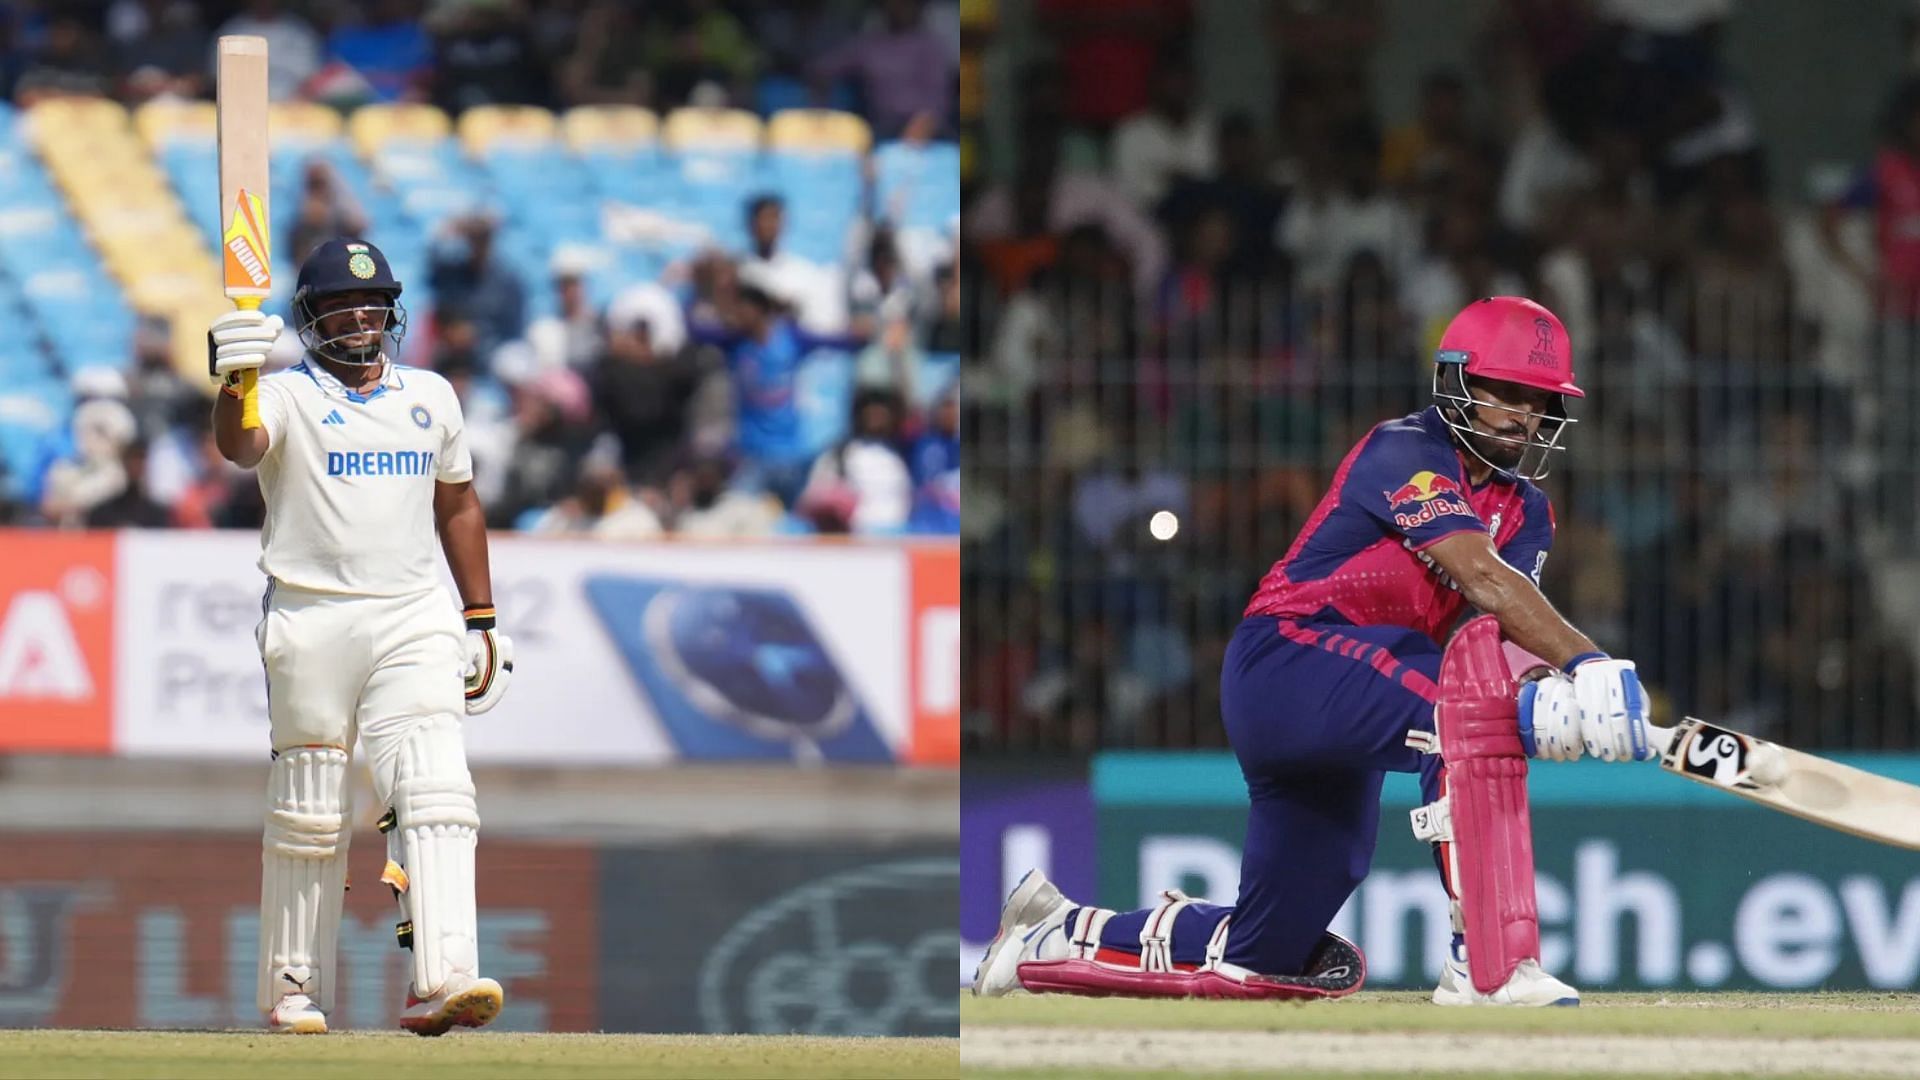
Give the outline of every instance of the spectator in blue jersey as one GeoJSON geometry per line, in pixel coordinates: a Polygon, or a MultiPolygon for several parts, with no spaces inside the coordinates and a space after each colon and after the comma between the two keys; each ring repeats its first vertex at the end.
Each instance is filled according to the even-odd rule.
{"type": "Polygon", "coordinates": [[[737,299],[724,314],[724,324],[690,320],[689,335],[694,342],[719,347],[725,356],[735,389],[738,452],[746,459],[745,482],[762,486],[790,506],[804,485],[814,455],[806,437],[796,397],[797,372],[809,353],[821,348],[849,350],[860,345],[855,339],[816,335],[803,330],[771,295],[755,284],[742,283],[737,290],[737,299]]]}
{"type": "Polygon", "coordinates": [[[431,75],[433,42],[414,15],[412,0],[378,0],[365,22],[343,25],[332,31],[327,40],[328,59],[349,66],[366,81],[375,99],[382,102],[415,101],[424,98],[431,75]]]}
{"type": "Polygon", "coordinates": [[[914,505],[909,525],[910,531],[924,533],[957,534],[959,530],[960,451],[959,428],[959,395],[957,386],[948,389],[941,397],[931,416],[931,422],[915,442],[908,458],[915,490],[914,505]]]}

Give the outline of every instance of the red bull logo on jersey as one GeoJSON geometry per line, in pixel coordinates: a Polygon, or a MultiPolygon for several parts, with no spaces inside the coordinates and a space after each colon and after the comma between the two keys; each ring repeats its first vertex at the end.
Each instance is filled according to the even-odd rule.
{"type": "Polygon", "coordinates": [[[1390,509],[1396,510],[1404,506],[1417,506],[1413,511],[1394,513],[1394,521],[1404,529],[1411,529],[1431,522],[1445,515],[1477,516],[1465,499],[1459,481],[1426,469],[1414,474],[1405,484],[1385,494],[1390,509]]]}

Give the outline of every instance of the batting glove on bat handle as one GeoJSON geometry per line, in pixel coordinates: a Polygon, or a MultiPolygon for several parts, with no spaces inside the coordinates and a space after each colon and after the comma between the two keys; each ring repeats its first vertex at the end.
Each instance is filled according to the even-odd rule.
{"type": "Polygon", "coordinates": [[[513,648],[511,639],[496,628],[496,612],[491,606],[476,606],[465,609],[467,664],[465,675],[465,707],[468,715],[477,715],[488,711],[495,706],[504,695],[513,670],[513,648]]]}
{"type": "Polygon", "coordinates": [[[1581,733],[1587,754],[1603,761],[1647,760],[1657,755],[1649,731],[1650,704],[1631,661],[1613,659],[1602,654],[1591,654],[1572,665],[1571,673],[1579,712],[1581,733]]]}
{"type": "Polygon", "coordinates": [[[266,315],[257,309],[243,308],[224,313],[213,320],[208,331],[209,364],[210,374],[215,379],[223,380],[232,373],[251,370],[257,372],[265,363],[284,325],[282,317],[266,315]]]}

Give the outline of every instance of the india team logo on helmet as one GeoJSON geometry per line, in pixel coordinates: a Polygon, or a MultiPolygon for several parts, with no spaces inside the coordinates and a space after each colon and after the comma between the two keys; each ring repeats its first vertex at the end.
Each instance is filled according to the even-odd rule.
{"type": "MultiPolygon", "coordinates": [[[[378,313],[374,323],[383,339],[392,341],[391,352],[396,353],[407,329],[407,314],[399,299],[404,288],[377,247],[364,241],[336,238],[318,245],[302,262],[293,298],[294,326],[307,350],[338,363],[366,365],[380,363],[390,351],[380,344],[353,343],[366,334],[350,330],[322,333],[320,327],[324,297],[341,293],[376,293],[385,295],[377,304],[360,305],[366,311],[378,313]]],[[[341,309],[335,308],[326,314],[337,314],[341,309]]]]}
{"type": "MultiPolygon", "coordinates": [[[[1505,408],[1495,403],[1476,399],[1469,388],[1469,379],[1497,380],[1548,391],[1553,395],[1535,434],[1524,440],[1524,452],[1514,473],[1534,480],[1546,476],[1561,435],[1573,421],[1566,415],[1565,398],[1584,398],[1584,392],[1575,382],[1570,343],[1564,325],[1549,309],[1526,297],[1499,296],[1480,299],[1468,305],[1445,328],[1438,348],[1432,388],[1443,418],[1476,457],[1480,456],[1470,438],[1476,434],[1467,418],[1476,407],[1505,408]]],[[[1520,438],[1480,433],[1481,437],[1522,446],[1520,438]]]]}

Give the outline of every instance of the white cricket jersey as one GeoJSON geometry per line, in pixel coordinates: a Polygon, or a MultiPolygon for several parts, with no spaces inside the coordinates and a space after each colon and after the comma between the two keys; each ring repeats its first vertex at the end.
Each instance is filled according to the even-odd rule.
{"type": "Polygon", "coordinates": [[[310,359],[258,381],[259,413],[271,445],[256,469],[266,508],[260,569],[272,579],[298,589],[354,595],[399,596],[437,587],[440,552],[433,511],[436,480],[453,483],[471,481],[472,469],[460,406],[450,383],[432,371],[390,364],[383,383],[368,394],[354,393],[310,359]]]}

